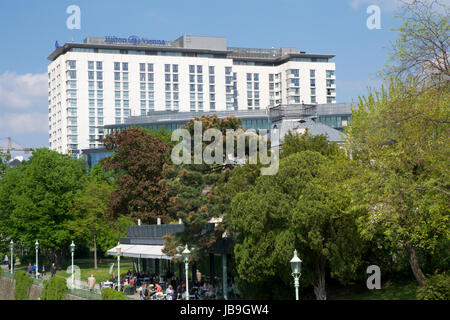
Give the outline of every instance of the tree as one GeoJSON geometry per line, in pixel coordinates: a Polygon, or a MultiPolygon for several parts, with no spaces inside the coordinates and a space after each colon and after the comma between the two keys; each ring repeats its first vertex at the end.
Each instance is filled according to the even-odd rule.
{"type": "Polygon", "coordinates": [[[161,183],[163,167],[169,161],[170,149],[170,144],[164,143],[160,137],[155,137],[148,133],[143,128],[131,128],[120,132],[116,132],[108,136],[104,140],[105,148],[114,151],[113,155],[102,160],[101,164],[104,170],[112,172],[117,187],[111,194],[108,206],[108,211],[113,217],[117,217],[122,214],[127,215],[134,219],[140,219],[145,223],[155,223],[157,218],[161,218],[167,221],[167,193],[161,183]]]}
{"type": "Polygon", "coordinates": [[[355,190],[357,203],[365,205],[371,214],[361,221],[364,238],[370,239],[372,235],[380,229],[392,244],[406,249],[409,255],[411,269],[417,281],[423,286],[425,280],[418,257],[417,247],[432,253],[440,236],[448,240],[449,232],[448,208],[449,196],[449,129],[445,119],[449,118],[450,93],[436,89],[421,91],[415,82],[405,84],[393,79],[388,89],[383,88],[381,92],[370,93],[367,98],[361,98],[358,109],[352,111],[352,120],[347,130],[348,152],[365,166],[366,172],[361,177],[360,187],[355,190]]]}
{"type": "MultiPolygon", "coordinates": [[[[208,204],[213,196],[212,192],[219,180],[223,178],[233,165],[227,167],[223,164],[206,164],[204,161],[200,164],[193,164],[194,160],[191,164],[170,165],[166,167],[164,173],[164,184],[168,192],[169,199],[168,208],[171,218],[175,220],[181,218],[185,226],[184,232],[172,236],[168,238],[165,244],[165,252],[172,254],[176,254],[176,248],[187,243],[196,248],[194,255],[196,259],[200,259],[205,250],[214,244],[221,236],[224,231],[220,223],[213,232],[206,233],[199,237],[199,235],[206,224],[213,218],[219,218],[223,216],[223,212],[219,212],[210,208],[208,204]]],[[[212,128],[217,129],[222,133],[223,142],[225,142],[226,134],[226,129],[236,130],[241,128],[242,120],[232,117],[222,119],[215,116],[204,116],[191,120],[184,128],[188,130],[192,138],[191,145],[191,155],[193,160],[194,154],[194,122],[199,120],[202,124],[202,132],[212,128]]],[[[207,143],[202,141],[202,153],[205,149],[207,143]]],[[[225,162],[226,154],[224,149],[223,156],[223,162],[225,162]]]]}
{"type": "Polygon", "coordinates": [[[7,162],[10,160],[10,155],[6,154],[0,152],[0,177],[2,177],[5,173],[8,166],[7,162]]]}
{"type": "Polygon", "coordinates": [[[355,219],[362,213],[357,210],[350,211],[350,192],[343,187],[345,181],[352,178],[356,173],[354,164],[341,153],[339,158],[328,158],[315,151],[303,150],[304,143],[298,148],[302,151],[281,158],[278,174],[273,176],[261,176],[256,179],[255,185],[242,192],[237,193],[232,199],[230,212],[227,219],[230,229],[235,235],[235,256],[239,285],[247,294],[252,293],[254,298],[288,298],[291,292],[290,285],[292,281],[289,262],[295,247],[298,251],[303,262],[302,282],[306,285],[313,284],[317,299],[326,299],[325,284],[326,269],[330,269],[332,276],[344,282],[353,277],[360,262],[360,258],[364,246],[360,239],[355,219]],[[254,290],[264,286],[265,290],[254,290]],[[244,288],[253,288],[250,292],[244,288]]]}
{"type": "Polygon", "coordinates": [[[390,63],[382,73],[385,76],[400,79],[414,78],[418,84],[430,84],[430,80],[443,88],[448,87],[448,83],[450,79],[449,46],[450,37],[449,32],[450,7],[442,1],[430,0],[415,0],[404,3],[402,15],[398,16],[404,23],[398,28],[394,30],[399,32],[397,39],[391,43],[391,56],[390,63]]]}
{"type": "Polygon", "coordinates": [[[68,206],[83,185],[87,168],[83,160],[76,160],[68,156],[46,149],[36,149],[29,160],[14,168],[8,169],[5,175],[0,181],[0,192],[1,232],[15,240],[15,242],[29,248],[34,248],[35,241],[39,240],[40,246],[49,260],[58,262],[62,247],[69,245],[72,238],[71,233],[67,226],[67,222],[73,219],[73,215],[69,211],[68,206]]]}

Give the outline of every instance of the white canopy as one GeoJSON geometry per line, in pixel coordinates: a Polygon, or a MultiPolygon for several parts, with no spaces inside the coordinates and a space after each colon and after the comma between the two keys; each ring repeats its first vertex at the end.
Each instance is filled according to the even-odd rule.
{"type": "Polygon", "coordinates": [[[158,259],[162,259],[171,260],[172,258],[164,254],[161,250],[165,247],[161,245],[138,245],[122,244],[107,251],[107,254],[117,256],[118,253],[116,248],[121,247],[121,256],[132,257],[137,258],[158,259]]]}

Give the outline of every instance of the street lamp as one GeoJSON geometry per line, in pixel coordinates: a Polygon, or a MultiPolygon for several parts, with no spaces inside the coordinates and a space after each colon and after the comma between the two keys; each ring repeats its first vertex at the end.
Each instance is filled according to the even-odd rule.
{"type": "Polygon", "coordinates": [[[118,285],[117,287],[119,292],[120,290],[120,262],[121,248],[118,246],[120,246],[120,242],[119,240],[117,250],[118,256],[117,254],[118,264],[118,279],[117,283],[118,285]]]}
{"type": "Polygon", "coordinates": [[[290,262],[291,263],[292,275],[294,278],[294,282],[296,293],[296,300],[299,300],[299,291],[298,293],[299,287],[299,279],[301,275],[301,265],[302,261],[300,259],[297,255],[297,250],[294,250],[294,255],[290,262]]]}
{"type": "Polygon", "coordinates": [[[39,243],[37,239],[35,243],[36,255],[36,280],[38,277],[38,257],[39,243]]]}
{"type": "Polygon", "coordinates": [[[186,300],[189,300],[189,287],[188,283],[189,281],[188,273],[189,267],[189,258],[191,253],[188,248],[188,245],[186,244],[185,248],[182,253],[182,254],[184,258],[185,265],[186,279],[186,300]]]}
{"type": "Polygon", "coordinates": [[[70,246],[71,251],[72,265],[72,289],[75,289],[74,282],[74,257],[75,245],[73,241],[72,242],[70,246]]]}
{"type": "Polygon", "coordinates": [[[10,243],[11,253],[11,257],[10,266],[11,264],[10,273],[13,274],[14,272],[14,262],[13,251],[14,243],[12,239],[10,243]]]}

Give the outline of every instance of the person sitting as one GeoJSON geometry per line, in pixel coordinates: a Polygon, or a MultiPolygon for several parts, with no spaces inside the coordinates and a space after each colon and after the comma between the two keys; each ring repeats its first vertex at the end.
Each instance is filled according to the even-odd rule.
{"type": "Polygon", "coordinates": [[[161,291],[162,291],[162,287],[157,283],[155,285],[155,290],[157,293],[161,291]]]}
{"type": "Polygon", "coordinates": [[[141,288],[140,293],[140,300],[147,300],[149,297],[149,292],[147,288],[147,284],[144,283],[141,288]]]}

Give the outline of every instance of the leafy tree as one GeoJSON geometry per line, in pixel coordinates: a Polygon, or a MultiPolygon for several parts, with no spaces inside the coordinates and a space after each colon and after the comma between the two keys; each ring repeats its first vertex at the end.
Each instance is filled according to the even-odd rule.
{"type": "Polygon", "coordinates": [[[343,183],[355,174],[355,166],[342,155],[337,159],[326,158],[317,152],[302,151],[282,158],[278,174],[273,176],[261,176],[257,178],[255,186],[235,195],[232,201],[228,221],[231,231],[235,233],[235,256],[239,287],[252,297],[261,298],[277,297],[288,298],[291,292],[290,285],[292,281],[289,262],[294,248],[298,249],[303,263],[302,282],[306,285],[313,284],[317,299],[326,299],[325,284],[326,271],[329,267],[332,276],[344,282],[354,277],[364,245],[360,239],[355,219],[362,213],[357,210],[350,211],[350,192],[342,187],[343,183]],[[264,286],[265,290],[254,290],[264,286]],[[250,292],[244,288],[253,288],[250,292]]]}
{"type": "Polygon", "coordinates": [[[364,204],[371,214],[361,220],[363,234],[368,240],[379,229],[392,244],[406,249],[409,255],[411,268],[416,279],[420,284],[424,284],[424,277],[418,257],[417,248],[433,252],[440,236],[448,239],[449,233],[448,207],[449,195],[449,175],[448,162],[449,128],[445,121],[449,116],[450,94],[434,89],[419,93],[416,84],[405,84],[393,81],[388,89],[382,89],[381,93],[375,92],[360,100],[358,109],[353,111],[351,123],[347,131],[350,154],[365,165],[367,174],[361,175],[361,187],[355,190],[358,203],[364,204]]]}
{"type": "Polygon", "coordinates": [[[390,63],[381,74],[386,77],[392,77],[404,80],[413,77],[418,84],[427,86],[432,82],[444,89],[448,86],[450,79],[449,44],[450,38],[449,34],[450,26],[450,7],[444,1],[428,0],[416,0],[403,3],[403,11],[401,15],[397,16],[403,22],[401,26],[394,30],[398,32],[398,36],[396,40],[391,43],[391,54],[390,63]]]}
{"type": "MultiPolygon", "coordinates": [[[[165,245],[165,250],[168,254],[172,254],[176,253],[176,248],[187,243],[196,248],[194,255],[194,259],[199,259],[203,256],[204,250],[213,245],[221,236],[224,231],[221,224],[212,232],[199,236],[205,224],[209,222],[212,218],[219,218],[223,217],[223,213],[216,210],[212,210],[208,205],[213,196],[213,190],[218,182],[229,172],[233,165],[227,167],[223,164],[206,164],[204,161],[200,164],[194,164],[193,159],[190,164],[171,165],[166,167],[164,173],[164,184],[167,188],[169,197],[168,209],[173,220],[181,218],[185,226],[185,231],[167,238],[165,245]]],[[[184,128],[188,130],[192,138],[191,145],[191,157],[194,158],[194,125],[195,121],[201,121],[203,132],[212,128],[217,129],[221,132],[225,148],[226,129],[236,130],[240,129],[242,120],[232,117],[224,119],[214,116],[204,116],[191,120],[184,128]]],[[[203,141],[202,146],[202,153],[209,143],[203,141]]],[[[223,161],[225,162],[227,152],[223,150],[223,161]]]]}
{"type": "MultiPolygon", "coordinates": [[[[97,269],[97,248],[100,238],[100,243],[117,243],[117,235],[121,234],[116,228],[118,221],[108,219],[106,212],[109,198],[113,189],[107,182],[96,179],[96,173],[94,170],[83,189],[73,201],[70,206],[70,210],[74,215],[75,219],[68,223],[68,227],[73,233],[77,237],[82,241],[93,244],[94,252],[94,268],[97,269]]],[[[127,225],[133,224],[131,219],[127,218],[127,225]]],[[[105,252],[108,249],[102,248],[105,252]]],[[[122,236],[124,235],[122,231],[122,236]]]]}
{"type": "Polygon", "coordinates": [[[58,254],[61,248],[69,244],[72,238],[71,233],[66,223],[74,218],[67,207],[85,183],[86,166],[83,160],[76,160],[68,156],[46,149],[36,149],[29,160],[14,168],[8,169],[6,174],[0,181],[0,193],[1,231],[12,238],[17,243],[33,249],[35,241],[39,240],[41,247],[48,259],[58,263],[58,254]]]}
{"type": "Polygon", "coordinates": [[[140,218],[144,223],[155,223],[157,218],[167,219],[167,194],[160,182],[162,178],[162,173],[164,165],[169,161],[170,149],[170,145],[164,143],[160,137],[154,137],[141,128],[131,128],[120,132],[116,132],[108,136],[104,140],[105,148],[114,151],[113,155],[102,160],[101,164],[104,170],[113,172],[114,178],[117,187],[111,194],[108,206],[108,211],[113,217],[117,217],[122,214],[127,215],[134,219],[140,218]]]}
{"type": "Polygon", "coordinates": [[[8,166],[7,163],[10,159],[10,155],[3,153],[0,152],[0,177],[1,177],[5,174],[7,166],[8,166]]]}

